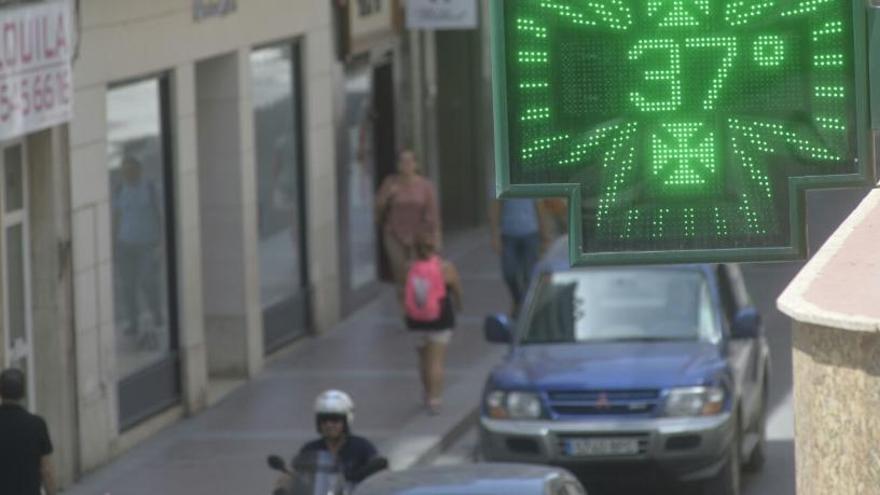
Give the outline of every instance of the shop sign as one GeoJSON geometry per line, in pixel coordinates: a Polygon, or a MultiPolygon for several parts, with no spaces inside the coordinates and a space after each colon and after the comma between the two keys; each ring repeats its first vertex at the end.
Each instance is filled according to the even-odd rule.
{"type": "Polygon", "coordinates": [[[450,29],[475,29],[478,24],[478,9],[476,0],[408,0],[406,13],[407,29],[439,30],[450,29]]]}
{"type": "Polygon", "coordinates": [[[58,1],[23,7],[0,9],[3,13],[0,22],[0,141],[9,139],[70,121],[72,114],[73,86],[71,68],[71,60],[75,41],[72,28],[72,9],[69,1],[58,1]]]}
{"type": "Polygon", "coordinates": [[[193,18],[196,22],[212,17],[222,17],[237,11],[237,0],[193,0],[193,18]]]}
{"type": "Polygon", "coordinates": [[[348,0],[349,38],[349,53],[358,53],[369,49],[375,44],[396,35],[396,11],[398,4],[398,0],[348,0]]]}

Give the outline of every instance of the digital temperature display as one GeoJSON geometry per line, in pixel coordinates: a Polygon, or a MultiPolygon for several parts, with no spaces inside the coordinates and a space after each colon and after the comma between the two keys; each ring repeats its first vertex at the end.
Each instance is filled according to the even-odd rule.
{"type": "Polygon", "coordinates": [[[785,259],[803,256],[800,198],[805,188],[829,186],[866,179],[864,142],[867,124],[864,54],[864,5],[852,0],[494,0],[496,100],[500,189],[517,195],[543,196],[564,184],[577,184],[579,204],[574,203],[580,262],[616,262],[785,259]]]}

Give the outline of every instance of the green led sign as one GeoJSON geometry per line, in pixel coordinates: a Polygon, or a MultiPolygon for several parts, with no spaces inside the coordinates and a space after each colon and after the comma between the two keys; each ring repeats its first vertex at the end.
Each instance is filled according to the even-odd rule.
{"type": "Polygon", "coordinates": [[[803,195],[806,189],[867,183],[874,176],[868,152],[868,113],[865,3],[861,0],[492,0],[498,179],[498,189],[503,197],[568,196],[570,201],[572,259],[576,264],[772,260],[804,257],[803,195]]]}

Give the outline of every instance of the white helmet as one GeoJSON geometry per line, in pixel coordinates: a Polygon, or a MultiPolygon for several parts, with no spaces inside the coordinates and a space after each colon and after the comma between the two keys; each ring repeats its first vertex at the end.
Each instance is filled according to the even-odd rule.
{"type": "Polygon", "coordinates": [[[315,403],[315,415],[340,415],[345,417],[346,421],[346,426],[350,427],[354,419],[354,403],[350,396],[344,392],[339,390],[326,390],[317,396],[315,403]]]}

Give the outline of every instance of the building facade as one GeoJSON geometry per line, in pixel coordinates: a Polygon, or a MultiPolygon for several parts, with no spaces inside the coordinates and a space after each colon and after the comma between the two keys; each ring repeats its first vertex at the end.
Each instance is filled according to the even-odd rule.
{"type": "Polygon", "coordinates": [[[335,83],[334,31],[331,4],[306,0],[267,0],[259,2],[98,0],[80,3],[79,56],[74,65],[75,117],[69,126],[70,210],[72,221],[77,434],[76,472],[84,472],[97,467],[181,416],[203,409],[235,383],[250,378],[261,369],[264,357],[297,337],[333,325],[339,314],[336,212],[336,165],[333,90],[335,83]]]}
{"type": "MultiPolygon", "coordinates": [[[[385,269],[373,205],[375,191],[384,178],[395,171],[399,150],[410,147],[420,155],[426,173],[440,183],[443,201],[482,201],[486,184],[468,179],[486,173],[474,151],[481,134],[470,135],[467,147],[452,146],[462,135],[437,133],[438,121],[455,122],[455,111],[438,111],[437,104],[473,106],[475,101],[452,101],[463,83],[479,79],[479,58],[474,58],[448,81],[438,76],[438,61],[455,68],[454,50],[480,49],[479,44],[444,43],[432,32],[405,31],[403,1],[226,0],[51,0],[44,2],[0,2],[0,15],[59,4],[68,9],[65,38],[54,54],[67,59],[68,80],[53,74],[27,94],[28,102],[71,102],[66,112],[11,132],[3,127],[5,111],[0,97],[0,314],[0,360],[4,366],[22,366],[32,378],[27,405],[47,418],[56,448],[56,462],[63,485],[104,464],[183,417],[201,411],[262,369],[265,358],[302,336],[322,332],[376,294],[385,269]]],[[[24,24],[22,39],[39,43],[39,23],[24,24]]],[[[469,109],[465,119],[477,118],[480,106],[469,109]]]]}
{"type": "Polygon", "coordinates": [[[4,34],[0,43],[0,210],[0,367],[14,366],[24,370],[29,377],[26,406],[44,415],[56,441],[56,452],[70,478],[76,453],[75,401],[77,385],[75,377],[70,205],[68,127],[73,107],[71,63],[75,52],[74,11],[70,3],[8,2],[0,2],[4,34]]]}

